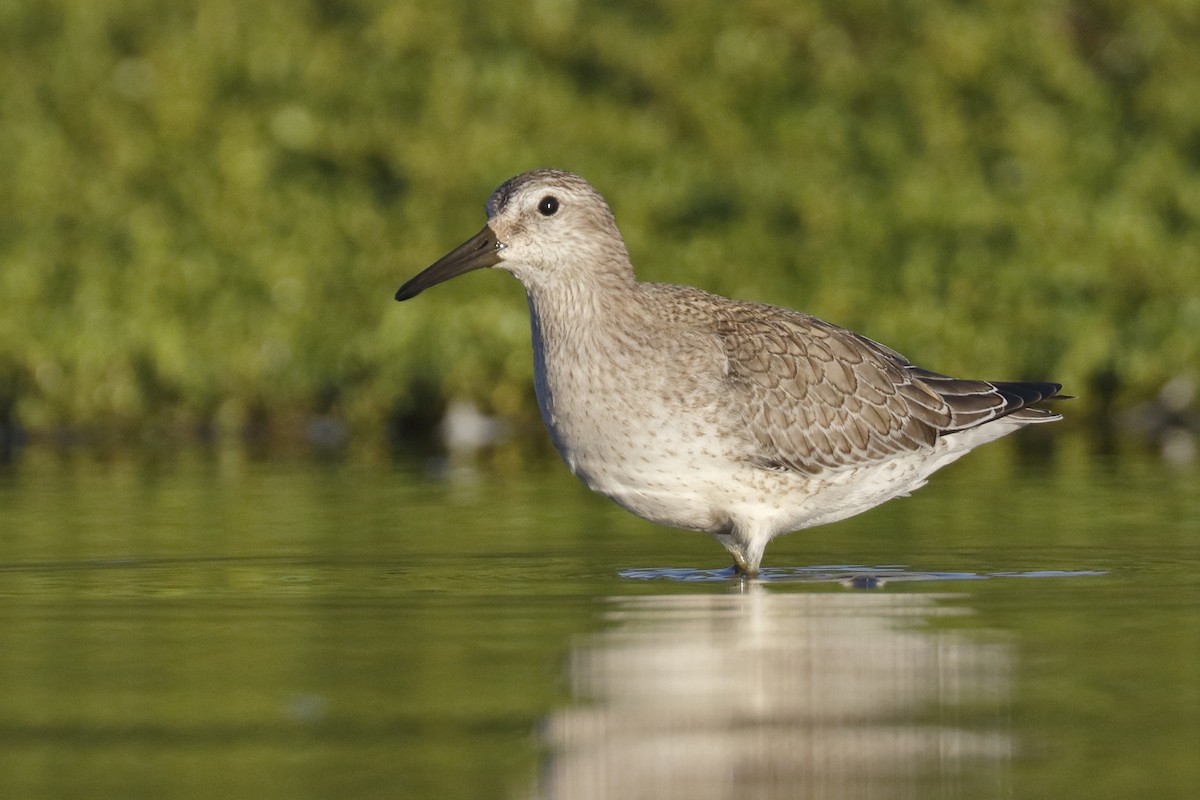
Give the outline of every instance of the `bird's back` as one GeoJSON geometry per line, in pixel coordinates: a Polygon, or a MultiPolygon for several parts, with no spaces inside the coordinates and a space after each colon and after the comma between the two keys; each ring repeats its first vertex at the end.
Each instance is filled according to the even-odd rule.
{"type": "Polygon", "coordinates": [[[723,394],[731,417],[741,422],[758,451],[753,456],[764,468],[792,470],[812,475],[880,462],[898,455],[931,449],[940,437],[985,425],[1007,417],[1010,424],[1052,421],[1059,415],[1031,406],[1056,395],[1062,386],[1046,382],[1010,382],[958,379],[920,368],[895,351],[869,339],[806,314],[774,306],[736,301],[688,287],[641,283],[645,300],[670,327],[711,332],[725,357],[722,372],[723,394]]]}

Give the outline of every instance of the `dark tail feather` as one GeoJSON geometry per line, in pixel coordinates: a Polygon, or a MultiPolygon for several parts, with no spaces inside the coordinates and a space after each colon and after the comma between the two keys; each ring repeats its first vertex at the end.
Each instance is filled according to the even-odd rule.
{"type": "Polygon", "coordinates": [[[992,381],[991,383],[1008,401],[1017,403],[1023,407],[1052,398],[1061,399],[1068,399],[1068,397],[1059,395],[1061,384],[1048,382],[1002,382],[992,381]]]}
{"type": "Polygon", "coordinates": [[[1049,382],[991,382],[1005,399],[1007,405],[1001,415],[1030,422],[1047,422],[1062,419],[1060,414],[1044,409],[1030,407],[1035,404],[1048,400],[1072,399],[1060,394],[1061,384],[1049,382]]]}
{"type": "Polygon", "coordinates": [[[1050,399],[1064,399],[1059,393],[1061,384],[1046,382],[1013,382],[958,379],[914,367],[910,369],[927,387],[935,392],[949,407],[951,414],[951,424],[944,431],[961,430],[983,424],[1002,417],[1014,415],[1016,419],[1032,422],[1050,421],[1061,418],[1056,413],[1030,407],[1035,404],[1050,399]]]}

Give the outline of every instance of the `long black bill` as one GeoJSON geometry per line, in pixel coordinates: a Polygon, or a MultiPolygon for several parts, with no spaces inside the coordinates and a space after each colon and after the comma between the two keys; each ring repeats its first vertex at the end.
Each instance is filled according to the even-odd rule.
{"type": "Polygon", "coordinates": [[[499,252],[504,246],[499,242],[490,226],[485,225],[481,231],[408,281],[400,287],[395,296],[398,301],[410,299],[429,287],[476,269],[491,267],[500,262],[499,252]]]}

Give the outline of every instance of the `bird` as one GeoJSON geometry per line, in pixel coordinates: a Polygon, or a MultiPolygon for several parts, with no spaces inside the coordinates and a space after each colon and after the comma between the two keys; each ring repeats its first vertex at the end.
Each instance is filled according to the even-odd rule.
{"type": "Polygon", "coordinates": [[[920,368],[890,347],[805,313],[767,304],[734,300],[688,286],[638,281],[612,211],[600,193],[581,176],[557,169],[537,168],[499,185],[486,204],[487,222],[478,233],[403,284],[394,297],[404,302],[437,284],[476,269],[506,270],[524,285],[530,315],[536,400],[554,446],[571,472],[592,489],[654,524],[709,533],[732,555],[736,575],[758,576],[767,544],[778,535],[848,518],[923,486],[931,474],[976,447],[1030,424],[1061,420],[1061,415],[1033,405],[1059,395],[1061,384],[1048,382],[963,380],[920,368]]]}

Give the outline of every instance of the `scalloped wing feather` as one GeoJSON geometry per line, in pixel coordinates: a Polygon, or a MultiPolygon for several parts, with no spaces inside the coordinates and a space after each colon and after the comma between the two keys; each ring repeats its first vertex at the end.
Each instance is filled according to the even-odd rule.
{"type": "Polygon", "coordinates": [[[715,328],[727,358],[726,377],[730,412],[742,416],[755,452],[749,456],[763,467],[813,474],[884,461],[897,455],[931,449],[941,435],[975,427],[1009,415],[1026,422],[1050,421],[1058,415],[1026,406],[1055,395],[1061,386],[1050,383],[998,382],[956,379],[916,367],[900,354],[869,339],[805,314],[761,306],[736,306],[721,316],[715,328]]]}

